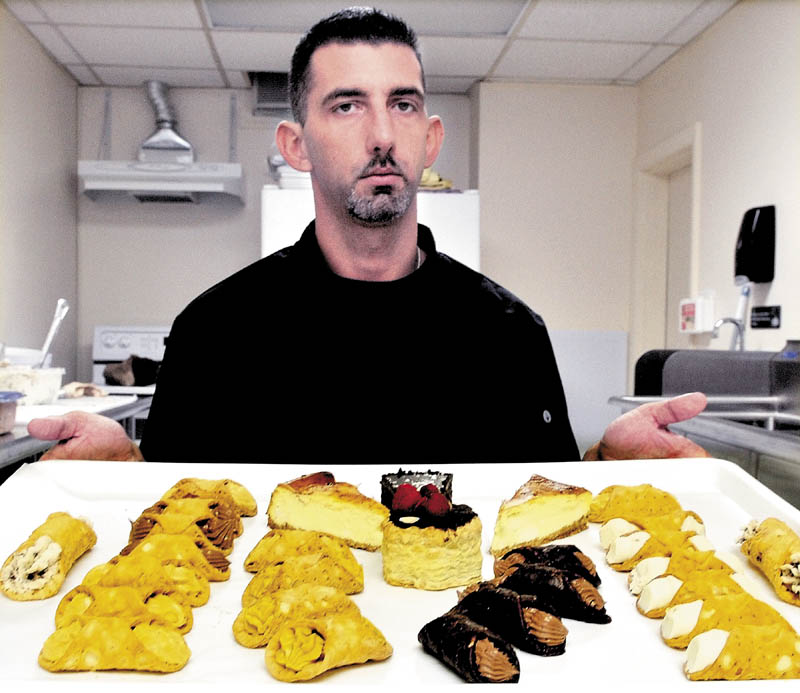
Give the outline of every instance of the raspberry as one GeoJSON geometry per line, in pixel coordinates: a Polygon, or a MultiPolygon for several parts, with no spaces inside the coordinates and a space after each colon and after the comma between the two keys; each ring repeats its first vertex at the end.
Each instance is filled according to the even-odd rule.
{"type": "Polygon", "coordinates": [[[415,509],[422,502],[422,496],[413,485],[405,483],[398,486],[392,501],[392,509],[406,511],[415,509]]]}
{"type": "Polygon", "coordinates": [[[450,504],[445,495],[437,491],[436,493],[433,493],[423,501],[423,506],[431,516],[444,516],[450,509],[450,504]]]}
{"type": "Polygon", "coordinates": [[[420,490],[421,494],[426,497],[430,497],[434,494],[440,493],[440,492],[436,485],[432,483],[424,485],[420,490]]]}

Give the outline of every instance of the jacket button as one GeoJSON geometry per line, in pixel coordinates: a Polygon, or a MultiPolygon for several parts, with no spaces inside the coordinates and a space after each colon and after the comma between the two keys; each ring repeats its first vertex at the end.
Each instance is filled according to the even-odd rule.
{"type": "Polygon", "coordinates": [[[552,419],[552,417],[549,411],[549,410],[544,409],[542,414],[544,422],[546,423],[550,423],[552,419]]]}

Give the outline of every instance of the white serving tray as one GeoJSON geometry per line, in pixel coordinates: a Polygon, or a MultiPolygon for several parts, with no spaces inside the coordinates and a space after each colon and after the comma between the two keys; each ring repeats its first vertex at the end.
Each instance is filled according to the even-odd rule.
{"type": "MultiPolygon", "coordinates": [[[[0,560],[5,560],[52,511],[64,511],[90,519],[98,535],[97,545],[76,563],[59,595],[40,602],[15,602],[0,595],[0,681],[4,690],[78,690],[112,684],[150,685],[187,684],[193,689],[250,689],[279,684],[266,671],[262,650],[243,649],[233,638],[231,626],[240,609],[240,597],[252,575],[243,570],[244,557],[268,530],[265,513],[274,485],[314,471],[329,470],[340,480],[357,484],[365,495],[380,499],[380,475],[398,470],[389,466],[206,465],[97,462],[40,462],[20,468],[0,489],[0,560]],[[234,479],[246,485],[260,504],[257,517],[245,519],[245,530],[231,555],[231,580],[212,584],[209,603],[194,610],[194,628],[185,638],[193,654],[184,670],[166,675],[119,672],[52,674],[37,666],[40,647],[54,629],[53,619],[60,597],[80,582],[88,569],[113,557],[127,542],[129,523],[177,481],[185,476],[234,479]]],[[[608,485],[650,483],[675,494],[685,509],[695,510],[705,519],[707,534],[717,549],[738,553],[737,538],[748,521],[774,515],[800,530],[800,512],[734,465],[719,459],[539,464],[443,465],[437,469],[454,473],[454,502],[471,504],[483,521],[484,579],[492,577],[492,561],[488,551],[498,506],[534,473],[599,492],[608,485]]],[[[641,617],[626,587],[625,575],[608,569],[598,539],[598,524],[560,543],[575,543],[596,562],[603,581],[600,587],[613,623],[600,625],[564,620],[569,632],[565,655],[546,659],[518,651],[521,666],[520,685],[546,690],[594,690],[598,684],[629,690],[732,686],[727,683],[693,683],[685,679],[682,669],[685,654],[664,646],[658,632],[660,622],[641,617]]],[[[353,597],[365,616],[375,623],[395,649],[390,660],[333,671],[315,682],[326,686],[401,685],[406,690],[462,683],[458,677],[422,650],[416,639],[420,627],[456,604],[456,590],[428,592],[390,586],[383,581],[380,552],[354,551],[365,570],[365,591],[353,597]]],[[[748,566],[754,585],[754,595],[772,604],[800,631],[800,609],[777,600],[764,578],[748,566]]],[[[737,682],[738,687],[752,688],[796,686],[796,682],[737,682]]],[[[409,465],[403,469],[423,471],[428,467],[409,465]]]]}

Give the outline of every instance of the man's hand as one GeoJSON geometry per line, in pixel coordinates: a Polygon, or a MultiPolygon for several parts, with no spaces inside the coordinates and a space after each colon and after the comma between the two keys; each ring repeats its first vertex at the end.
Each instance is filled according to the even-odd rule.
{"type": "Polygon", "coordinates": [[[697,392],[683,395],[664,401],[647,403],[620,416],[609,425],[600,442],[588,450],[583,459],[588,460],[609,460],[706,457],[710,456],[704,449],[687,438],[669,431],[667,426],[693,417],[705,409],[708,400],[703,393],[697,392]]]}
{"type": "Polygon", "coordinates": [[[63,459],[129,461],[144,461],[139,449],[128,437],[119,423],[105,416],[83,412],[73,411],[62,415],[30,420],[27,428],[30,435],[43,440],[60,441],[42,456],[42,460],[63,459]]]}

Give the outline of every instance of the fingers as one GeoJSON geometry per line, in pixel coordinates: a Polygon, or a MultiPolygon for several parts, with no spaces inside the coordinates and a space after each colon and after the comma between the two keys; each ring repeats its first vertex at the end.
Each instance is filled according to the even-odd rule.
{"type": "Polygon", "coordinates": [[[28,433],[33,437],[43,440],[61,440],[72,437],[75,433],[77,423],[63,415],[61,416],[54,416],[32,419],[27,426],[28,433]]]}
{"type": "Polygon", "coordinates": [[[692,418],[704,410],[707,404],[707,398],[701,391],[682,395],[660,402],[656,402],[644,405],[640,408],[644,412],[647,407],[647,414],[653,417],[657,424],[662,427],[692,418]]]}

